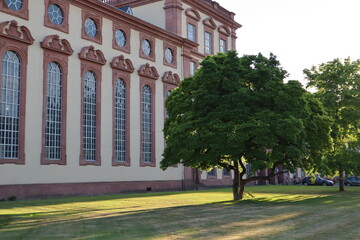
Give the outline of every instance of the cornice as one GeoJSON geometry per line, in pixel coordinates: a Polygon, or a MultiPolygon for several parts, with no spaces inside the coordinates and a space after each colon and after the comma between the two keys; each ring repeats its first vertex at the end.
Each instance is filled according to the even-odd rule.
{"type": "Polygon", "coordinates": [[[164,40],[180,47],[184,38],[175,34],[174,34],[143,20],[136,17],[128,14],[119,10],[115,7],[109,4],[103,3],[96,0],[72,0],[70,4],[76,4],[81,7],[87,8],[92,11],[93,14],[98,13],[97,15],[105,17],[110,19],[114,19],[115,21],[120,22],[129,26],[133,29],[143,33],[159,39],[164,40]]]}

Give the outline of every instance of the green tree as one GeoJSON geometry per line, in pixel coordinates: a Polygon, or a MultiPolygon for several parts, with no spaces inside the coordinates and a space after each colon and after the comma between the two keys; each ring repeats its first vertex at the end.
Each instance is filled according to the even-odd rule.
{"type": "Polygon", "coordinates": [[[329,128],[330,122],[319,102],[303,89],[300,83],[296,81],[291,81],[285,84],[283,81],[287,73],[282,69],[274,54],[267,58],[259,54],[258,56],[250,55],[239,58],[235,52],[230,51],[226,54],[220,54],[208,57],[202,62],[201,67],[194,76],[184,79],[177,88],[170,95],[166,103],[169,118],[166,118],[164,132],[167,145],[164,152],[160,167],[164,169],[178,163],[198,169],[204,169],[208,170],[214,167],[226,168],[228,170],[234,170],[233,190],[234,200],[242,199],[246,183],[256,180],[267,180],[282,172],[276,172],[276,168],[281,166],[289,170],[303,166],[313,166],[329,145],[329,128]],[[269,168],[271,170],[268,176],[246,176],[246,163],[251,164],[254,170],[269,168]]]}
{"type": "Polygon", "coordinates": [[[308,87],[316,87],[316,97],[320,99],[333,120],[331,136],[333,140],[333,148],[327,153],[325,164],[318,166],[318,171],[334,174],[338,171],[340,178],[340,191],[344,191],[344,172],[351,174],[358,174],[360,171],[360,110],[360,60],[352,61],[348,58],[344,60],[336,59],[332,61],[315,66],[310,69],[305,69],[304,72],[308,81],[308,87]]]}

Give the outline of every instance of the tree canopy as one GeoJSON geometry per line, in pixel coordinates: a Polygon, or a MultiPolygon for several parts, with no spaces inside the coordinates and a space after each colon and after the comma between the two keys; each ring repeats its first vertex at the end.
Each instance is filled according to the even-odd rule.
{"type": "Polygon", "coordinates": [[[185,78],[180,84],[170,95],[166,103],[168,117],[165,122],[164,132],[167,144],[160,164],[163,169],[178,163],[198,169],[209,169],[215,167],[225,168],[229,170],[234,170],[233,191],[235,200],[242,198],[245,185],[250,181],[262,179],[269,180],[271,176],[277,175],[275,168],[281,167],[291,170],[297,167],[313,166],[324,154],[325,150],[330,147],[330,128],[331,120],[326,114],[320,102],[309,93],[304,90],[299,82],[295,81],[283,82],[288,73],[281,68],[278,60],[272,53],[268,59],[262,55],[246,55],[239,58],[234,50],[226,53],[208,57],[203,61],[193,77],[185,78]],[[269,176],[254,176],[245,178],[246,170],[245,163],[251,164],[253,170],[271,168],[269,176]]]}
{"type": "Polygon", "coordinates": [[[305,69],[304,72],[309,82],[307,87],[315,87],[316,91],[315,96],[322,101],[327,111],[333,120],[331,136],[333,140],[333,148],[327,154],[323,165],[319,165],[321,169],[331,173],[339,172],[340,176],[340,190],[344,190],[343,185],[343,172],[350,174],[360,174],[360,60],[352,61],[348,58],[344,60],[336,59],[332,61],[315,66],[310,69],[305,69]]]}

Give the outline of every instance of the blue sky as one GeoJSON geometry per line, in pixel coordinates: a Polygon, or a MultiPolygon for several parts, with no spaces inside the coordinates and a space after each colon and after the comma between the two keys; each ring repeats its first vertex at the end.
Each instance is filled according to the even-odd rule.
{"type": "Polygon", "coordinates": [[[272,52],[278,57],[284,69],[290,73],[289,79],[299,80],[305,84],[304,77],[302,73],[303,69],[338,58],[345,58],[349,57],[353,60],[360,58],[360,0],[215,0],[222,6],[235,13],[236,13],[235,20],[244,26],[237,33],[237,49],[240,55],[247,54],[256,54],[260,52],[267,56],[272,52]]]}

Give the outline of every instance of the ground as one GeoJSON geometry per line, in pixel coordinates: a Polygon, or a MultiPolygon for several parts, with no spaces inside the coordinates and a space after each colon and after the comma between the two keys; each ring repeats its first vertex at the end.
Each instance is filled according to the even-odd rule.
{"type": "Polygon", "coordinates": [[[231,189],[220,189],[204,191],[186,192],[154,193],[94,197],[85,197],[7,202],[0,202],[0,239],[4,240],[29,239],[78,239],[202,239],[340,239],[355,240],[360,239],[360,187],[347,187],[345,193],[339,193],[337,187],[309,186],[263,186],[259,187],[248,187],[245,192],[251,192],[252,196],[248,195],[246,200],[238,202],[233,202],[231,189]]]}

